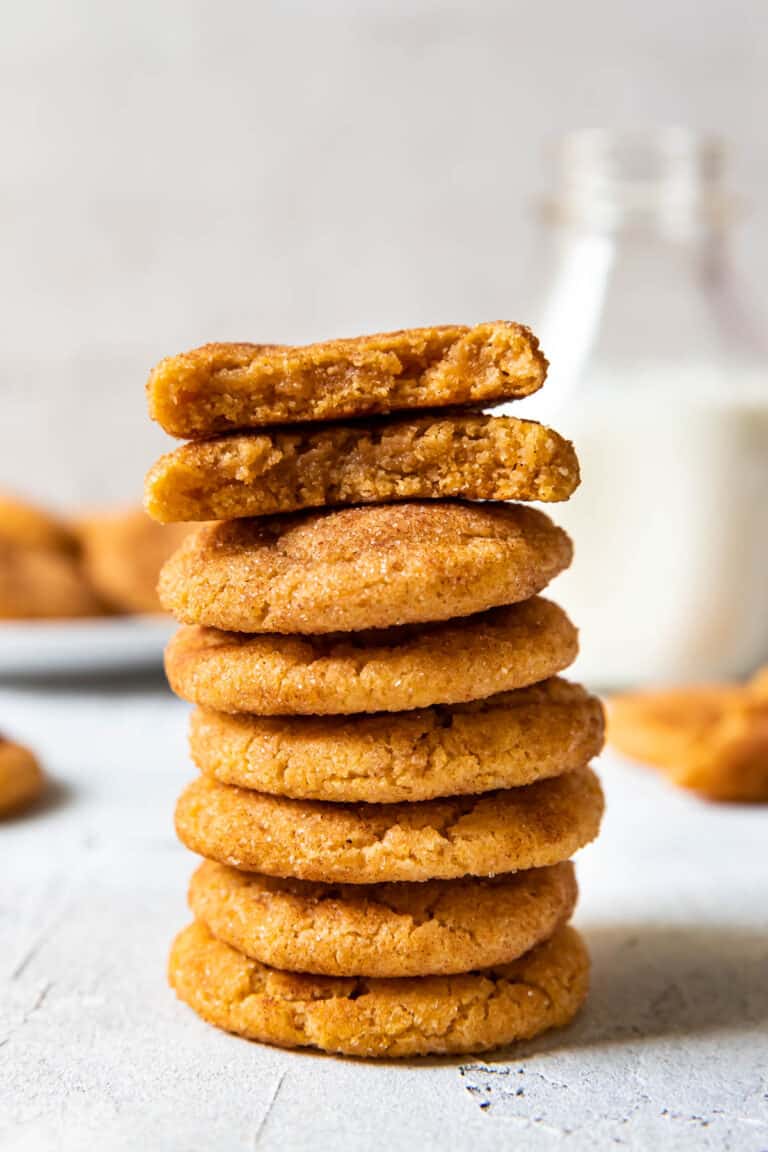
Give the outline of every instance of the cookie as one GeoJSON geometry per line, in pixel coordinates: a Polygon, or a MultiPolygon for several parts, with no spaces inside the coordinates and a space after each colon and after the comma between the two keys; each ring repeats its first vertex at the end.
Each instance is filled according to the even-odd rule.
{"type": "Polygon", "coordinates": [[[768,664],[757,670],[748,683],[748,689],[750,694],[758,698],[768,699],[768,664]]]}
{"type": "Polygon", "coordinates": [[[222,522],[198,529],[164,567],[159,587],[162,604],[181,621],[241,632],[318,633],[354,631],[460,617],[529,598],[571,563],[572,545],[567,535],[538,510],[517,505],[425,504],[408,503],[299,514],[290,517],[222,522]]]}
{"type": "Polygon", "coordinates": [[[0,817],[15,813],[31,804],[42,794],[45,788],[45,778],[37,759],[30,750],[5,738],[0,733],[0,817]]]}
{"type": "Polygon", "coordinates": [[[518,787],[581,767],[601,751],[604,727],[602,705],[580,686],[552,678],[539,684],[474,702],[391,714],[320,717],[266,717],[224,714],[197,708],[190,721],[190,745],[193,761],[207,775],[223,783],[296,798],[341,802],[391,802],[415,801],[518,787]]]}
{"type": "Polygon", "coordinates": [[[0,619],[62,618],[100,615],[104,609],[84,575],[77,555],[78,547],[76,539],[64,523],[48,512],[7,493],[0,492],[0,619]]]}
{"type": "Polygon", "coordinates": [[[561,608],[546,599],[535,597],[520,604],[499,608],[459,621],[370,632],[307,637],[239,634],[186,625],[173,637],[166,650],[165,666],[170,686],[177,696],[222,712],[248,712],[262,715],[303,714],[317,715],[399,711],[475,700],[544,680],[570,665],[577,653],[577,632],[561,608]]]}
{"type": "Polygon", "coordinates": [[[510,963],[549,937],[572,915],[578,890],[571,862],[488,879],[476,878],[408,884],[332,886],[245,873],[206,860],[193,876],[189,894],[191,911],[220,940],[264,964],[281,969],[333,976],[363,976],[391,978],[460,973],[510,963]]]}
{"type": "Polygon", "coordinates": [[[617,696],[611,699],[608,714],[608,738],[616,749],[629,757],[657,766],[676,784],[712,800],[744,802],[768,802],[768,696],[757,678],[753,685],[702,685],[617,696]]]}
{"type": "Polygon", "coordinates": [[[158,525],[139,507],[80,517],[75,527],[82,545],[83,565],[91,583],[105,602],[117,611],[127,613],[157,613],[163,611],[156,591],[161,568],[193,529],[190,525],[158,525]]]}
{"type": "Polygon", "coordinates": [[[486,876],[551,865],[567,859],[597,835],[603,808],[602,790],[595,774],[588,767],[520,788],[474,796],[389,805],[346,805],[289,799],[232,787],[201,777],[186,787],[176,808],[176,832],[184,844],[199,855],[243,870],[328,883],[368,884],[457,878],[465,875],[486,876]]]}
{"type": "Polygon", "coordinates": [[[31,548],[74,553],[77,547],[76,540],[66,524],[54,515],[9,493],[0,491],[0,542],[24,548],[31,548]]]}
{"type": "Polygon", "coordinates": [[[547,364],[531,331],[519,325],[501,320],[472,326],[450,325],[328,341],[301,347],[251,344],[212,344],[163,360],[151,374],[147,386],[150,414],[172,436],[195,439],[233,430],[277,424],[373,415],[400,410],[463,405],[487,405],[534,393],[544,382],[547,364]]]}
{"type": "Polygon", "coordinates": [[[162,522],[240,518],[290,512],[303,509],[415,499],[460,498],[480,500],[566,501],[579,484],[579,464],[572,444],[550,429],[536,422],[478,414],[439,416],[433,414],[428,417],[266,431],[186,444],[161,458],[148,473],[145,485],[145,505],[151,516],[162,522]]]}
{"type": "Polygon", "coordinates": [[[86,579],[76,557],[58,549],[14,545],[0,540],[0,619],[69,618],[102,615],[106,610],[86,579]]]}
{"type": "Polygon", "coordinates": [[[581,937],[570,926],[559,929],[552,938],[509,965],[464,975],[385,980],[381,979],[325,977],[282,972],[262,965],[214,938],[203,924],[195,922],[180,933],[173,944],[169,965],[169,981],[179,998],[210,1024],[260,1042],[289,1048],[310,1047],[351,1056],[388,1058],[481,1052],[529,1038],[550,1029],[568,1024],[588,994],[589,958],[581,937]]]}

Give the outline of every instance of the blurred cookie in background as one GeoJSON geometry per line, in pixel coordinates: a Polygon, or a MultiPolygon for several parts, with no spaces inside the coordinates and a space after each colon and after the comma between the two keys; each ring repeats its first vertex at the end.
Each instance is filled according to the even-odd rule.
{"type": "Polygon", "coordinates": [[[46,779],[37,759],[29,749],[6,738],[0,733],[0,819],[18,812],[32,804],[45,791],[46,779]]]}
{"type": "Polygon", "coordinates": [[[119,614],[161,613],[156,587],[161,567],[197,524],[161,525],[151,520],[139,505],[68,518],[54,514],[14,494],[0,491],[0,620],[68,619],[119,614]]]}
{"type": "Polygon", "coordinates": [[[79,517],[72,524],[80,543],[83,568],[94,590],[113,611],[121,613],[159,613],[163,611],[156,590],[161,568],[197,524],[180,524],[162,525],[152,520],[139,506],[114,510],[106,510],[79,517]]]}
{"type": "Polygon", "coordinates": [[[748,686],[751,693],[759,699],[762,698],[768,702],[768,664],[758,670],[749,682],[748,686]]]}
{"type": "Polygon", "coordinates": [[[103,615],[105,609],[83,574],[76,557],[50,549],[13,546],[0,540],[0,619],[12,620],[90,617],[103,615]]]}
{"type": "Polygon", "coordinates": [[[77,551],[78,545],[76,538],[66,523],[54,514],[9,492],[0,490],[0,543],[28,548],[38,548],[65,552],[71,555],[77,551]]]}
{"type": "Polygon", "coordinates": [[[103,614],[104,608],[81,569],[76,538],[64,522],[36,505],[6,492],[0,492],[0,620],[85,617],[103,614]]]}
{"type": "Polygon", "coordinates": [[[710,800],[740,802],[768,802],[768,669],[766,665],[746,684],[697,685],[620,695],[608,700],[608,743],[625,756],[656,766],[678,786],[689,789],[710,800]]]}

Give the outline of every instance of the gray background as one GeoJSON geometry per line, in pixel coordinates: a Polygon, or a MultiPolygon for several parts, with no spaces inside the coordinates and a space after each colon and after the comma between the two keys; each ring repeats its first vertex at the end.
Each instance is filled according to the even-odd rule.
{"type": "Polygon", "coordinates": [[[764,122],[768,68],[768,4],[755,0],[540,3],[271,3],[134,0],[130,5],[80,0],[17,0],[4,6],[0,50],[2,182],[0,293],[3,314],[0,387],[15,402],[0,409],[6,431],[0,482],[11,481],[61,499],[138,492],[138,478],[159,444],[147,427],[141,391],[147,368],[160,356],[210,339],[303,340],[422,322],[497,317],[526,319],[537,260],[534,201],[547,186],[546,150],[559,134],[573,128],[685,124],[722,133],[733,142],[733,185],[752,210],[735,234],[736,251],[752,282],[759,282],[768,258],[768,174],[764,122]],[[63,432],[69,459],[51,438],[30,476],[8,427],[49,422],[63,432]],[[112,424],[121,442],[108,457],[97,449],[112,424]],[[90,444],[89,466],[75,458],[85,436],[90,444]]]}

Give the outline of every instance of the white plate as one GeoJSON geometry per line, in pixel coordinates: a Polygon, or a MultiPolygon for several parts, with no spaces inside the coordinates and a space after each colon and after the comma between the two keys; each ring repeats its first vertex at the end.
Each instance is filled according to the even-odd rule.
{"type": "Polygon", "coordinates": [[[161,667],[163,649],[176,627],[174,621],[166,617],[146,615],[81,620],[0,622],[0,676],[37,676],[129,671],[161,667]]]}

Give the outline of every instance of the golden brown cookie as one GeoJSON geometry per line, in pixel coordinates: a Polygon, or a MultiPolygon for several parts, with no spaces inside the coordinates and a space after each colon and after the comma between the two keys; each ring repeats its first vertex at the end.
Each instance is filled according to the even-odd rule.
{"type": "Polygon", "coordinates": [[[268,968],[215,939],[204,925],[195,922],[175,939],[169,962],[169,981],[179,997],[208,1023],[256,1041],[284,1047],[311,1047],[352,1056],[386,1058],[484,1051],[532,1037],[551,1028],[564,1026],[572,1019],[587,995],[589,980],[589,956],[579,934],[568,926],[559,929],[551,939],[511,964],[465,975],[386,980],[299,975],[268,968]]]}
{"type": "Polygon", "coordinates": [[[176,808],[176,830],[184,845],[202,856],[247,871],[331,883],[369,884],[492,875],[555,864],[567,859],[597,835],[603,808],[602,792],[596,775],[588,767],[525,787],[475,796],[390,805],[347,805],[295,800],[227,786],[203,777],[186,787],[176,808]]]}
{"type": "Polygon", "coordinates": [[[205,860],[193,876],[189,895],[191,911],[218,939],[266,965],[287,970],[334,976],[363,976],[391,978],[460,973],[510,963],[546,939],[572,915],[578,890],[571,862],[492,878],[469,878],[413,884],[355,885],[332,886],[246,873],[205,860]]]}
{"type": "Polygon", "coordinates": [[[105,610],[84,575],[78,556],[78,544],[76,538],[61,520],[44,510],[7,493],[0,493],[0,619],[61,618],[100,615],[105,610]]]}
{"type": "Polygon", "coordinates": [[[313,508],[407,500],[445,498],[484,500],[566,501],[579,483],[579,465],[573,446],[554,431],[536,422],[478,414],[439,416],[433,414],[427,417],[264,431],[186,444],[161,458],[147,474],[144,501],[151,516],[162,522],[243,518],[313,508]]]}
{"type": "Polygon", "coordinates": [[[572,546],[567,535],[538,510],[517,505],[477,505],[454,503],[383,505],[254,520],[229,521],[200,527],[164,566],[159,587],[162,602],[180,621],[240,632],[320,633],[353,631],[460,617],[532,597],[571,562],[572,546]]]}
{"type": "Polygon", "coordinates": [[[0,733],[0,818],[14,813],[28,806],[42,794],[45,788],[45,778],[37,759],[29,749],[6,739],[0,733]]]}
{"type": "Polygon", "coordinates": [[[9,493],[0,491],[0,542],[21,547],[75,553],[77,546],[76,540],[64,522],[52,514],[9,493]]]}
{"type": "Polygon", "coordinates": [[[768,699],[768,664],[757,670],[748,683],[748,692],[758,698],[768,699]]]}
{"type": "Polygon", "coordinates": [[[172,690],[184,699],[222,712],[248,712],[263,715],[298,714],[325,715],[408,710],[437,704],[466,702],[535,683],[556,674],[571,663],[577,652],[577,632],[563,611],[550,601],[535,597],[520,604],[499,608],[459,621],[378,631],[310,637],[238,634],[186,625],[174,636],[166,650],[165,668],[172,690]]]}
{"type": "Polygon", "coordinates": [[[603,706],[580,686],[557,678],[533,686],[464,704],[377,715],[272,717],[224,714],[198,708],[191,717],[190,744],[193,760],[204,773],[223,783],[296,798],[341,802],[389,803],[477,793],[525,785],[584,766],[603,748],[603,706]]]}
{"type": "Polygon", "coordinates": [[[147,385],[150,413],[172,436],[195,439],[241,428],[372,415],[400,410],[463,405],[487,405],[534,393],[544,382],[547,364],[531,331],[519,325],[501,320],[472,326],[450,325],[328,341],[301,347],[249,344],[212,344],[163,360],[151,374],[147,385]]]}
{"type": "Polygon", "coordinates": [[[758,677],[753,684],[700,685],[616,696],[611,699],[608,714],[608,738],[614,747],[626,755],[659,767],[675,784],[692,790],[711,800],[745,802],[768,802],[768,697],[758,677]]]}
{"type": "Polygon", "coordinates": [[[58,549],[14,545],[0,541],[0,619],[69,618],[103,615],[104,607],[87,581],[76,557],[58,549]]]}
{"type": "Polygon", "coordinates": [[[162,611],[157,592],[157,584],[161,568],[192,530],[190,525],[158,525],[141,508],[134,507],[80,517],[75,527],[81,543],[85,570],[91,582],[105,602],[118,611],[128,613],[157,613],[162,611]]]}

